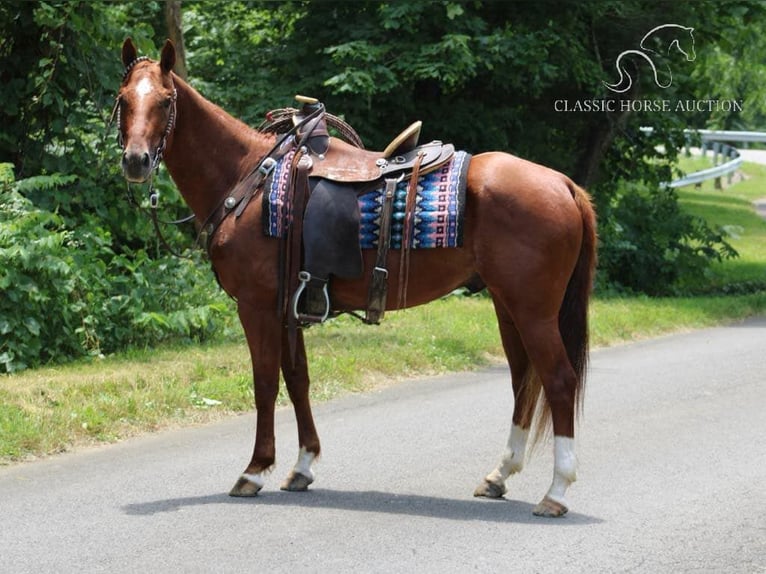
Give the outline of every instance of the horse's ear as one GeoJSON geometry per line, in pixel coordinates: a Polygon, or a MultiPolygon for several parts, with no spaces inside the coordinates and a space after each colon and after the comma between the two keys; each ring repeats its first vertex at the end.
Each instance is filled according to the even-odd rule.
{"type": "Polygon", "coordinates": [[[137,59],[137,51],[135,46],[131,38],[127,37],[124,42],[122,48],[122,61],[125,67],[127,67],[133,62],[137,59]]]}
{"type": "Polygon", "coordinates": [[[176,53],[174,45],[171,40],[167,39],[161,53],[161,68],[164,73],[169,73],[173,68],[175,64],[176,58],[176,53]]]}

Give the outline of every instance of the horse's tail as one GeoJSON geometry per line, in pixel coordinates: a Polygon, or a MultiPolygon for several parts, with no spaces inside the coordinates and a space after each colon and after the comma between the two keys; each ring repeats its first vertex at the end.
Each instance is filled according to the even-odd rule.
{"type": "MultiPolygon", "coordinates": [[[[581,214],[583,232],[578,259],[569,280],[559,312],[559,330],[570,362],[575,372],[576,380],[575,394],[576,416],[582,412],[585,379],[588,362],[589,339],[588,310],[597,258],[596,216],[588,193],[574,183],[570,183],[570,190],[581,214]]],[[[538,443],[551,428],[551,412],[543,393],[541,381],[531,367],[526,374],[526,384],[530,385],[529,402],[524,408],[524,420],[534,419],[533,444],[538,443]]]]}
{"type": "Polygon", "coordinates": [[[597,258],[596,216],[588,192],[573,183],[570,188],[581,213],[583,228],[583,233],[579,256],[573,273],[568,284],[559,314],[559,329],[570,361],[577,377],[575,396],[578,412],[582,410],[583,390],[588,361],[589,338],[588,311],[597,258]]]}

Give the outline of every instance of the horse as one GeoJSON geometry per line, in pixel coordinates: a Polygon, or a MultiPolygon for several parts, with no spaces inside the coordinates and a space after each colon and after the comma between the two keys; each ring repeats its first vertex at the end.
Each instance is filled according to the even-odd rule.
{"type": "MultiPolygon", "coordinates": [[[[424,304],[478,279],[488,290],[496,313],[502,345],[510,367],[514,404],[508,440],[496,467],[478,484],[474,496],[500,499],[507,491],[506,480],[523,468],[530,431],[553,432],[554,460],[552,485],[532,512],[541,516],[563,516],[569,509],[565,491],[576,480],[575,419],[581,407],[588,352],[588,309],[596,260],[596,222],[589,195],[564,174],[501,151],[474,155],[468,168],[463,245],[455,248],[413,250],[410,254],[408,296],[404,305],[390,292],[385,302],[387,311],[424,304]]],[[[214,105],[173,72],[176,50],[168,39],[158,61],[139,56],[130,37],[121,46],[125,72],[116,100],[122,171],[127,183],[147,183],[161,160],[201,225],[240,181],[256,168],[275,144],[276,136],[250,127],[214,105]]],[[[233,497],[257,496],[275,459],[274,416],[281,370],[297,421],[299,449],[298,460],[281,486],[282,491],[305,491],[314,480],[313,464],[321,450],[309,398],[309,374],[303,335],[299,329],[292,354],[287,352],[289,339],[284,317],[277,312],[279,241],[262,233],[262,201],[250,201],[240,217],[225,217],[208,242],[209,259],[221,286],[235,301],[251,357],[257,422],[252,457],[229,493],[233,497]]],[[[334,278],[329,289],[334,308],[341,311],[364,309],[376,253],[367,248],[363,253],[364,273],[356,278],[334,278]]],[[[398,250],[388,253],[390,280],[396,283],[401,255],[398,250]]]]}
{"type": "Polygon", "coordinates": [[[655,84],[660,88],[665,89],[672,85],[672,73],[669,65],[664,64],[668,78],[664,84],[659,78],[655,56],[667,54],[674,48],[686,57],[686,61],[694,61],[696,57],[694,46],[693,28],[674,24],[666,24],[654,28],[644,35],[639,44],[640,50],[626,50],[619,54],[615,63],[619,77],[618,81],[612,84],[603,81],[604,86],[611,91],[618,93],[625,93],[632,87],[633,79],[623,60],[630,56],[634,56],[646,61],[652,71],[655,84]],[[648,47],[648,43],[654,45],[656,49],[648,47]]]}

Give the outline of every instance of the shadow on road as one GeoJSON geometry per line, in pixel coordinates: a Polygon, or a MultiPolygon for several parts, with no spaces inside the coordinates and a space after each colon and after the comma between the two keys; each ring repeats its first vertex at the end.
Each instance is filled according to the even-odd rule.
{"type": "Polygon", "coordinates": [[[504,499],[496,500],[474,499],[461,500],[408,494],[398,494],[375,491],[350,491],[314,489],[304,493],[266,492],[252,498],[233,498],[223,493],[202,496],[178,498],[123,505],[122,510],[129,515],[152,515],[197,506],[224,504],[296,507],[327,509],[426,517],[459,521],[476,521],[506,523],[529,523],[568,526],[601,523],[602,519],[574,512],[570,512],[564,519],[548,519],[532,516],[533,505],[522,501],[504,499]]]}

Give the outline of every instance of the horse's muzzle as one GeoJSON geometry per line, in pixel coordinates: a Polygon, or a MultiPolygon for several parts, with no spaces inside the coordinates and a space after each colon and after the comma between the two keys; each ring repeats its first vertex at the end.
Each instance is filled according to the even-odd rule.
{"type": "Polygon", "coordinates": [[[148,151],[144,150],[126,149],[123,154],[121,163],[123,172],[126,179],[132,183],[142,183],[149,179],[152,169],[151,157],[148,151]]]}

